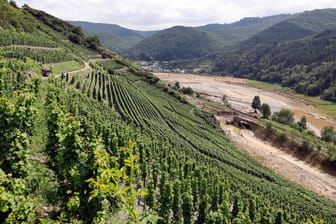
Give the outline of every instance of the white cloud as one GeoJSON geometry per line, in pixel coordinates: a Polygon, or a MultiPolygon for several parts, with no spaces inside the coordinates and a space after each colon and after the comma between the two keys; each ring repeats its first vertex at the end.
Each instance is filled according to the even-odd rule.
{"type": "Polygon", "coordinates": [[[203,25],[210,23],[228,23],[236,21],[244,17],[266,16],[284,13],[292,13],[321,8],[336,8],[336,0],[284,0],[280,1],[268,0],[180,0],[171,0],[167,1],[157,0],[124,0],[120,1],[112,0],[68,0],[64,1],[54,0],[16,0],[19,5],[26,3],[32,7],[43,10],[51,14],[66,20],[78,20],[96,22],[112,23],[135,29],[148,30],[166,28],[175,25],[184,25],[188,26],[203,25]]]}

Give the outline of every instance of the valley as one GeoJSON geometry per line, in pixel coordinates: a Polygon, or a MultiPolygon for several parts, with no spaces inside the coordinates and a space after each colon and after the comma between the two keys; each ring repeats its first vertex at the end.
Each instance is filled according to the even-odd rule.
{"type": "MultiPolygon", "coordinates": [[[[167,83],[173,86],[177,81],[183,87],[190,87],[204,97],[212,101],[221,102],[223,95],[226,95],[231,107],[245,113],[252,113],[251,103],[254,96],[259,95],[262,101],[270,105],[272,111],[278,111],[283,108],[292,110],[295,114],[295,119],[298,120],[303,116],[307,116],[308,128],[319,135],[322,128],[326,126],[336,126],[335,120],[320,111],[301,98],[295,97],[289,94],[284,94],[283,92],[260,89],[249,86],[249,80],[229,77],[202,76],[189,74],[157,73],[155,75],[167,83]]],[[[299,184],[304,187],[330,199],[336,202],[336,180],[335,176],[330,175],[306,162],[299,159],[289,153],[274,146],[257,136],[251,131],[237,128],[231,125],[225,124],[226,117],[220,115],[216,115],[217,120],[219,120],[223,129],[232,142],[241,150],[271,169],[283,176],[299,184]]],[[[205,109],[200,100],[190,99],[188,100],[200,108],[205,109]]]]}
{"type": "MultiPolygon", "coordinates": [[[[204,62],[193,59],[225,47],[238,47],[256,34],[283,21],[288,21],[279,27],[305,22],[310,13],[302,21],[288,20],[298,16],[287,14],[262,18],[246,18],[231,24],[211,24],[199,27],[176,26],[156,33],[125,29],[117,25],[83,24],[97,31],[97,36],[88,36],[77,27],[48,13],[23,4],[20,8],[14,1],[0,0],[0,152],[0,223],[55,223],[206,224],[285,224],[307,224],[336,223],[336,194],[335,177],[325,174],[322,169],[334,175],[336,170],[336,133],[332,128],[324,131],[318,139],[321,128],[327,125],[335,126],[335,112],[333,103],[324,105],[267,87],[265,83],[252,82],[246,79],[168,74],[154,74],[112,51],[124,52],[136,42],[139,47],[133,48],[134,53],[150,58],[185,60],[188,69],[196,69],[188,65],[190,59],[196,67],[199,62],[202,69],[221,69],[225,64],[210,64],[221,60],[221,51],[204,62]],[[259,95],[262,103],[268,103],[273,112],[280,111],[272,121],[263,109],[263,119],[250,108],[254,95],[259,95]],[[280,114],[282,107],[295,111],[295,120],[291,112],[280,114]],[[107,38],[110,45],[102,45],[101,37],[107,38]],[[142,49],[155,51],[142,54],[142,49]],[[305,114],[307,121],[301,118],[305,114]]],[[[289,84],[303,74],[291,74],[305,71],[318,77],[328,74],[327,80],[315,84],[303,79],[301,87],[310,93],[320,87],[328,88],[329,97],[333,97],[333,76],[332,63],[312,64],[311,68],[298,65],[286,73],[274,73],[292,64],[274,61],[279,67],[270,67],[264,74],[275,76],[282,74],[288,75],[283,81],[289,84]]],[[[244,55],[235,72],[249,71],[250,76],[258,67],[245,66],[249,55],[244,55]]],[[[325,15],[324,21],[333,21],[333,10],[322,10],[313,21],[318,25],[320,15],[325,15]]],[[[330,46],[323,41],[334,36],[328,32],[319,37],[309,38],[321,42],[321,46],[330,46]]],[[[304,50],[306,41],[298,43],[297,53],[304,50]]],[[[221,61],[230,64],[240,52],[235,51],[231,59],[221,61]]],[[[254,108],[261,110],[265,106],[255,101],[254,108]]],[[[305,33],[318,33],[319,29],[310,31],[305,33]]],[[[118,6],[107,9],[118,11],[118,6]]],[[[326,63],[332,55],[323,58],[326,63]]],[[[285,45],[278,45],[281,51],[285,45]]],[[[221,70],[225,74],[234,74],[221,70]]]]}
{"type": "Polygon", "coordinates": [[[172,85],[178,81],[182,87],[189,87],[210,99],[214,101],[220,102],[223,96],[226,95],[232,107],[240,111],[247,113],[253,112],[251,105],[253,97],[257,95],[260,96],[262,103],[266,103],[270,105],[272,113],[279,111],[283,108],[289,109],[295,113],[294,117],[297,121],[303,116],[307,117],[308,126],[318,137],[322,128],[326,126],[331,126],[336,127],[336,121],[330,116],[319,111],[305,100],[279,91],[273,91],[256,88],[249,86],[249,80],[240,78],[196,75],[188,74],[160,73],[155,73],[155,75],[164,81],[172,85]]]}

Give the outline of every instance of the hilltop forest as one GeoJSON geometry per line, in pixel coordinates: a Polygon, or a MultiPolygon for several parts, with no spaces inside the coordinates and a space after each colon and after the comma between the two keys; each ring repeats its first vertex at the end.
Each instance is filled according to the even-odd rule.
{"type": "Polygon", "coordinates": [[[162,82],[152,74],[103,47],[97,37],[84,35],[80,28],[26,5],[20,8],[12,1],[0,0],[0,149],[2,155],[0,161],[0,223],[214,223],[257,223],[270,224],[293,223],[335,223],[336,204],[281,177],[238,150],[228,140],[212,115],[188,103],[184,95],[162,82]]]}

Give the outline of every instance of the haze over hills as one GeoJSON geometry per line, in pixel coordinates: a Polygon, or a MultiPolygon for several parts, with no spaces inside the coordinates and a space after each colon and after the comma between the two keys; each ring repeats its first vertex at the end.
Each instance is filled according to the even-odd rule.
{"type": "Polygon", "coordinates": [[[80,27],[86,33],[92,35],[97,35],[100,40],[104,45],[105,47],[118,53],[125,53],[128,49],[141,41],[147,37],[153,35],[157,31],[141,31],[133,30],[122,27],[118,25],[112,24],[94,23],[78,21],[69,21],[69,23],[80,27]]]}
{"type": "MultiPolygon", "coordinates": [[[[81,27],[86,34],[97,35],[100,40],[104,45],[106,47],[117,52],[125,55],[128,50],[132,48],[129,52],[130,55],[136,57],[140,51],[144,51],[144,49],[137,49],[137,44],[145,39],[145,43],[138,46],[148,45],[151,52],[150,55],[154,54],[155,49],[151,49],[163,44],[166,39],[160,41],[166,34],[173,32],[170,28],[159,31],[140,31],[128,29],[117,25],[74,21],[68,21],[72,24],[81,27]],[[165,32],[160,34],[160,38],[155,38],[155,42],[153,46],[149,46],[154,39],[149,38],[157,32],[165,32]]],[[[207,44],[214,46],[211,50],[219,49],[225,47],[231,47],[247,39],[258,32],[271,26],[274,24],[291,17],[292,15],[288,14],[279,15],[261,18],[256,17],[250,18],[245,18],[237,22],[230,24],[210,24],[198,27],[193,27],[193,28],[206,33],[209,39],[207,44]]],[[[182,27],[181,26],[175,35],[177,39],[183,39],[183,37],[179,37],[179,35],[186,37],[185,33],[181,32],[182,27]]],[[[187,42],[193,39],[191,36],[184,40],[184,45],[187,47],[189,43],[187,42]]],[[[164,48],[171,54],[175,49],[164,48]]],[[[191,27],[186,28],[186,32],[189,36],[193,33],[187,30],[191,27]]],[[[161,52],[155,54],[162,54],[165,52],[160,49],[161,52]]],[[[175,54],[179,54],[177,51],[175,54]]]]}

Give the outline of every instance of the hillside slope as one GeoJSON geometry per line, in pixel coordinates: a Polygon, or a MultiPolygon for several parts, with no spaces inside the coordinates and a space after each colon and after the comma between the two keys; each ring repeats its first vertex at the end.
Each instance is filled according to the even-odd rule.
{"type": "Polygon", "coordinates": [[[92,35],[96,35],[104,45],[105,47],[118,53],[124,54],[127,50],[135,45],[147,37],[153,35],[157,31],[140,31],[128,29],[114,24],[94,23],[78,21],[69,21],[69,23],[79,27],[86,33],[92,35]]]}
{"type": "Polygon", "coordinates": [[[263,30],[268,28],[278,23],[288,19],[294,15],[288,14],[279,15],[264,17],[259,18],[259,17],[244,18],[237,22],[229,24],[223,24],[209,25],[198,27],[198,29],[206,31],[210,33],[214,34],[223,47],[232,47],[244,41],[263,30]]]}
{"type": "Polygon", "coordinates": [[[156,77],[105,49],[71,25],[47,14],[27,7],[20,9],[13,7],[6,1],[0,0],[0,8],[14,16],[1,20],[0,77],[0,147],[2,155],[0,163],[0,223],[144,223],[259,223],[273,223],[279,221],[289,223],[303,223],[313,214],[329,223],[335,223],[336,204],[298,186],[279,176],[236,149],[227,139],[212,116],[187,103],[183,95],[160,82],[156,77]],[[74,59],[91,66],[63,75],[56,73],[42,79],[41,69],[55,63],[62,68],[74,59]],[[24,26],[36,27],[36,31],[30,28],[21,33],[24,26]]]}
{"type": "Polygon", "coordinates": [[[324,99],[336,102],[335,90],[336,80],[336,66],[335,62],[336,54],[336,30],[326,30],[312,37],[290,42],[283,42],[272,44],[267,44],[259,45],[246,49],[242,49],[222,57],[218,57],[215,61],[214,72],[223,72],[229,74],[278,84],[295,89],[297,92],[312,96],[320,96],[324,99]]]}
{"type": "Polygon", "coordinates": [[[295,15],[291,18],[276,24],[265,30],[253,36],[247,40],[242,44],[252,46],[257,44],[266,43],[270,43],[280,41],[287,41],[300,39],[307,36],[319,33],[327,29],[332,29],[336,28],[336,9],[320,9],[318,10],[308,11],[295,15]]]}

